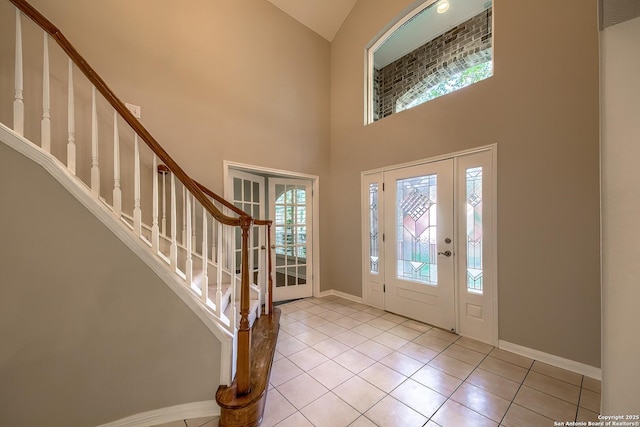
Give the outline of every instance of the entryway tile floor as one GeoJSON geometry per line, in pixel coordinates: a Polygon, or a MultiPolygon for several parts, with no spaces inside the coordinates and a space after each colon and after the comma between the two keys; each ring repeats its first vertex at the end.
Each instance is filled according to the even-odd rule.
{"type": "MultiPolygon", "coordinates": [[[[553,426],[555,421],[597,421],[600,405],[600,381],[512,353],[371,307],[334,296],[320,298],[309,298],[282,305],[281,327],[273,365],[262,427],[300,427],[383,426],[401,427],[424,426],[429,427],[470,426],[539,427],[553,426]]],[[[216,427],[218,419],[210,420],[191,420],[169,424],[162,427],[216,427]]]]}

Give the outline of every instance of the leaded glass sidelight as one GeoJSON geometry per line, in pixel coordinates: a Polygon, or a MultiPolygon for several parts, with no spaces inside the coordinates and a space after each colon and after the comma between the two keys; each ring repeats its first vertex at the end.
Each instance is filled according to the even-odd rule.
{"type": "Polygon", "coordinates": [[[483,292],[482,242],[482,167],[475,167],[466,170],[466,198],[467,228],[466,232],[467,240],[467,289],[472,292],[479,293],[483,292]]]}
{"type": "Polygon", "coordinates": [[[370,254],[370,272],[374,274],[379,274],[379,258],[378,235],[378,183],[373,183],[369,185],[369,222],[370,228],[369,232],[370,236],[369,248],[370,254]]]}
{"type": "Polygon", "coordinates": [[[398,244],[397,274],[399,279],[407,279],[433,285],[437,284],[437,175],[424,176],[397,180],[397,228],[398,244]]]}

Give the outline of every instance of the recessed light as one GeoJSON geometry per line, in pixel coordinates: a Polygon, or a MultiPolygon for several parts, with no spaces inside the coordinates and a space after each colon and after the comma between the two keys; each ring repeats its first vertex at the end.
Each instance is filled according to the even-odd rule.
{"type": "Polygon", "coordinates": [[[449,2],[447,0],[443,0],[439,2],[436,8],[437,13],[440,14],[447,12],[450,6],[449,2]]]}

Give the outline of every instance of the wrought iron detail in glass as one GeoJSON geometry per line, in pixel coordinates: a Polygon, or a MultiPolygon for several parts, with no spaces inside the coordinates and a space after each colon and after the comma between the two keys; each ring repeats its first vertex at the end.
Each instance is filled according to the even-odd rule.
{"type": "Polygon", "coordinates": [[[369,185],[369,223],[370,231],[369,229],[370,239],[369,245],[370,267],[370,273],[375,274],[379,274],[379,258],[378,225],[378,183],[373,183],[369,185]]]}
{"type": "Polygon", "coordinates": [[[397,180],[397,243],[398,247],[397,260],[397,276],[401,279],[407,279],[431,285],[437,285],[437,174],[397,180]]]}
{"type": "Polygon", "coordinates": [[[469,292],[479,293],[483,293],[482,236],[482,167],[475,167],[466,170],[466,203],[467,225],[466,229],[467,243],[467,288],[469,292]]]}

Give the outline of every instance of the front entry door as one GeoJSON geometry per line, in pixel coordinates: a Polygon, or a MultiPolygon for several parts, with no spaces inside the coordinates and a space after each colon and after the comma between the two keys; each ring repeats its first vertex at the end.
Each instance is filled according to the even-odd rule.
{"type": "Polygon", "coordinates": [[[453,159],[442,161],[385,172],[385,259],[386,282],[385,309],[389,311],[449,330],[455,330],[453,239],[454,222],[453,207],[453,159]]]}
{"type": "Polygon", "coordinates": [[[278,178],[269,178],[270,217],[273,221],[272,236],[272,256],[275,261],[274,276],[273,301],[279,301],[310,297],[313,293],[312,282],[312,204],[311,182],[303,180],[278,178]]]}
{"type": "Polygon", "coordinates": [[[495,203],[494,152],[492,148],[476,152],[457,155],[449,159],[362,174],[363,269],[363,297],[367,304],[449,330],[494,345],[498,344],[496,258],[494,209],[495,203]]]}

